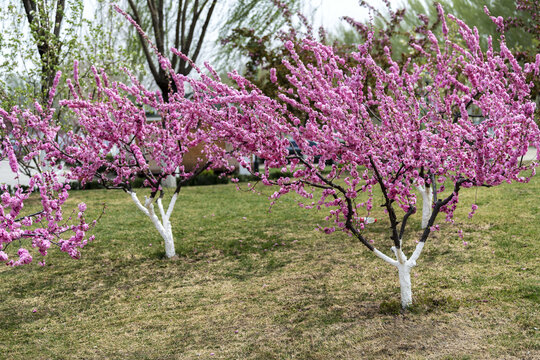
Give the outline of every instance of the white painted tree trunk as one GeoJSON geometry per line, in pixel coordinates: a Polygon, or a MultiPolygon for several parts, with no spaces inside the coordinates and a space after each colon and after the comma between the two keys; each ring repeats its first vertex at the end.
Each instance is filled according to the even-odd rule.
{"type": "Polygon", "coordinates": [[[418,189],[422,196],[422,229],[426,228],[430,218],[432,214],[433,192],[433,187],[431,186],[427,188],[424,186],[417,186],[417,190],[418,189]]]}
{"type": "Polygon", "coordinates": [[[173,175],[168,175],[162,182],[163,187],[168,188],[176,188],[177,184],[176,177],[173,175]]]}
{"type": "Polygon", "coordinates": [[[411,281],[410,274],[412,266],[405,264],[398,264],[397,266],[400,284],[401,302],[403,309],[412,305],[412,294],[411,281]]]}
{"type": "Polygon", "coordinates": [[[165,211],[162,203],[162,199],[158,197],[157,203],[161,217],[161,221],[155,212],[153,201],[153,198],[145,197],[145,201],[144,206],[139,200],[135,192],[130,192],[131,197],[135,204],[144,214],[148,216],[164,240],[165,252],[167,258],[171,258],[176,255],[175,252],[174,240],[172,232],[172,227],[170,221],[170,217],[174,208],[175,203],[177,199],[177,192],[172,197],[166,212],[165,211]]]}
{"type": "Polygon", "coordinates": [[[425,242],[419,242],[416,247],[415,250],[409,259],[404,254],[401,249],[391,248],[396,258],[396,261],[375,248],[374,253],[386,262],[394,266],[398,269],[398,274],[400,283],[401,297],[401,304],[403,309],[404,309],[412,305],[412,293],[410,273],[412,268],[416,265],[416,261],[419,257],[422,251],[425,242]]]}

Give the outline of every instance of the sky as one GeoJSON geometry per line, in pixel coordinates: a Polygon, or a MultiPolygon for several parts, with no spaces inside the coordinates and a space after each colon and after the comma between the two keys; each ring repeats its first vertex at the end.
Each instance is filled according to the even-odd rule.
{"type": "MultiPolygon", "coordinates": [[[[315,1],[309,1],[313,7],[319,8],[313,18],[318,28],[321,25],[328,29],[334,28],[340,21],[340,17],[347,16],[351,17],[357,20],[367,19],[369,15],[365,8],[361,8],[358,4],[358,0],[313,0],[315,1]]],[[[378,8],[384,6],[381,0],[369,2],[374,6],[378,8]]]]}

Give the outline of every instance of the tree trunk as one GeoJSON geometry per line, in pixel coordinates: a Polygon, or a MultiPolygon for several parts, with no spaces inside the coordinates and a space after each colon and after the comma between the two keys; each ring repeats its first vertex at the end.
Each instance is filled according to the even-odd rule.
{"type": "Polygon", "coordinates": [[[401,304],[404,309],[412,305],[412,294],[410,274],[412,267],[406,263],[402,264],[398,264],[397,266],[399,277],[400,286],[401,294],[401,304]]]}
{"type": "Polygon", "coordinates": [[[177,192],[172,197],[166,213],[164,209],[161,198],[156,199],[161,217],[161,221],[155,212],[153,203],[154,197],[146,198],[144,206],[139,200],[135,192],[130,192],[132,199],[136,205],[144,214],[148,216],[160,234],[164,241],[165,254],[167,258],[171,258],[176,255],[174,241],[170,219],[177,197],[177,192]]]}
{"type": "Polygon", "coordinates": [[[412,299],[412,293],[410,273],[412,268],[416,265],[416,261],[419,257],[425,243],[423,242],[419,242],[409,260],[401,250],[394,247],[390,248],[394,253],[396,260],[393,259],[376,249],[373,250],[376,255],[391,265],[395,266],[398,270],[401,294],[401,303],[403,310],[409,307],[413,304],[412,299]]]}
{"type": "Polygon", "coordinates": [[[430,218],[432,214],[433,194],[432,186],[428,187],[424,186],[417,186],[417,190],[418,189],[422,196],[422,229],[426,228],[430,218]]]}
{"type": "Polygon", "coordinates": [[[174,175],[168,175],[162,182],[163,187],[168,188],[175,188],[177,187],[177,183],[176,178],[174,175]]]}
{"type": "Polygon", "coordinates": [[[164,232],[161,234],[164,240],[165,253],[167,258],[171,258],[175,256],[176,255],[175,250],[174,240],[172,232],[172,227],[170,222],[167,218],[166,222],[164,219],[163,224],[164,232]]]}

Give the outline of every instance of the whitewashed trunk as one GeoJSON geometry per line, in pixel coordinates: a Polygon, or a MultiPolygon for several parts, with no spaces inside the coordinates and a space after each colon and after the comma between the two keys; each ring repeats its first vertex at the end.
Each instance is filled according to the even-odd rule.
{"type": "Polygon", "coordinates": [[[158,198],[157,202],[161,218],[160,220],[154,209],[153,198],[145,198],[145,202],[144,205],[140,202],[135,192],[131,192],[130,194],[135,204],[144,214],[148,216],[164,240],[165,253],[167,258],[171,258],[176,255],[174,241],[170,219],[177,197],[177,192],[172,197],[166,213],[164,209],[161,198],[158,198]]]}
{"type": "Polygon", "coordinates": [[[413,266],[410,266],[406,264],[397,264],[400,285],[401,297],[401,302],[402,308],[406,308],[412,305],[412,294],[410,273],[413,266]]]}
{"type": "Polygon", "coordinates": [[[162,236],[164,240],[165,253],[167,258],[170,258],[176,255],[175,250],[174,240],[172,232],[172,228],[169,220],[167,222],[163,224],[164,230],[165,230],[163,235],[162,233],[162,236]]]}
{"type": "Polygon", "coordinates": [[[374,253],[386,262],[396,267],[398,271],[400,285],[401,299],[401,303],[403,310],[409,307],[413,304],[412,297],[412,292],[410,272],[413,267],[416,266],[416,261],[419,257],[422,251],[425,242],[419,242],[409,260],[402,251],[401,249],[391,248],[396,258],[396,261],[375,248],[374,253]]]}
{"type": "Polygon", "coordinates": [[[177,184],[176,177],[173,175],[168,175],[162,182],[163,187],[168,188],[176,188],[177,184]]]}
{"type": "Polygon", "coordinates": [[[418,189],[422,196],[422,229],[425,229],[427,226],[430,218],[432,214],[433,192],[433,187],[431,186],[427,188],[424,186],[417,186],[417,190],[418,189]]]}

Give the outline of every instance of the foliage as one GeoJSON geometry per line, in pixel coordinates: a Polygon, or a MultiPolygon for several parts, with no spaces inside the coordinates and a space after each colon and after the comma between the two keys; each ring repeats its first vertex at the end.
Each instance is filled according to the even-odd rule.
{"type": "MultiPolygon", "coordinates": [[[[0,74],[2,82],[0,102],[3,108],[10,108],[14,105],[25,105],[32,104],[34,100],[45,102],[57,71],[72,68],[74,59],[79,59],[84,66],[91,64],[107,69],[110,76],[120,75],[119,68],[127,64],[122,61],[129,56],[122,44],[123,35],[119,25],[114,22],[111,10],[104,0],[98,0],[93,20],[84,17],[84,4],[82,0],[57,0],[53,1],[33,0],[16,1],[10,0],[0,5],[0,21],[2,28],[2,37],[0,43],[0,49],[3,61],[0,65],[0,74]]],[[[66,96],[62,86],[57,91],[62,96],[66,96]]],[[[89,73],[85,71],[81,76],[85,79],[89,73]]],[[[138,70],[137,65],[129,65],[134,70],[138,70]]]]}
{"type": "Polygon", "coordinates": [[[198,186],[205,185],[226,184],[229,182],[229,178],[225,177],[220,174],[216,174],[213,170],[206,170],[202,172],[202,173],[186,182],[185,186],[198,186]]]}

